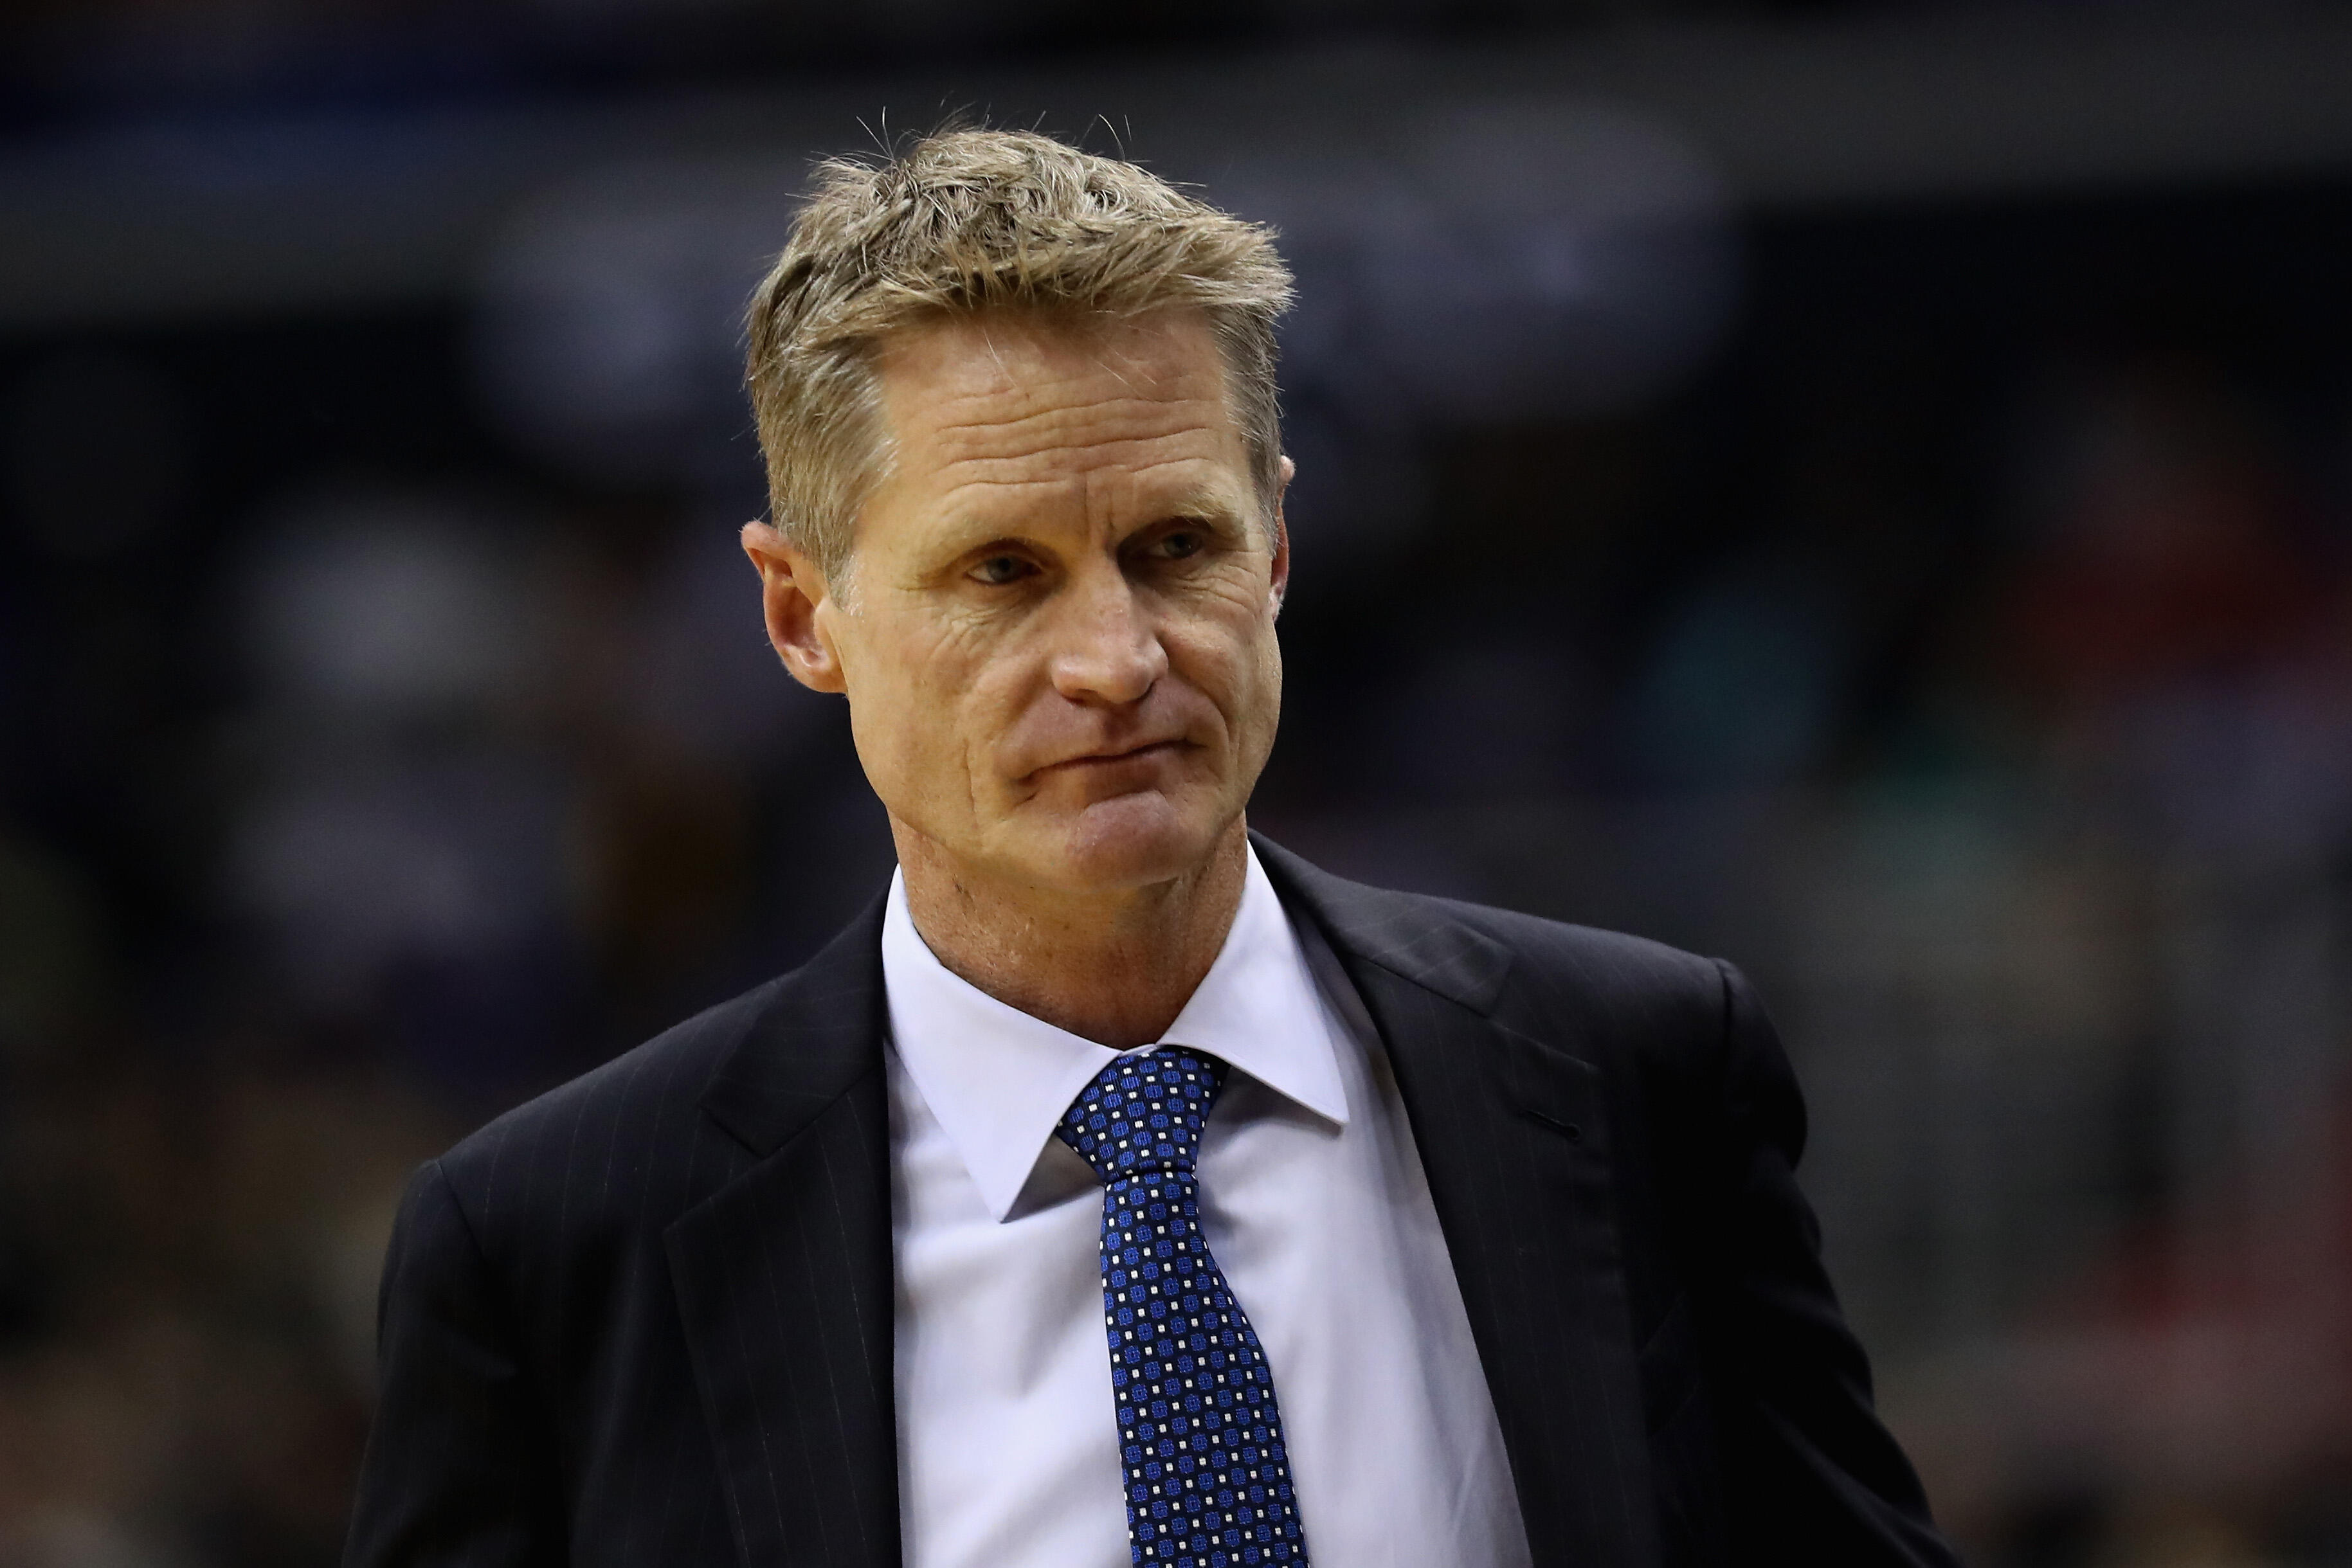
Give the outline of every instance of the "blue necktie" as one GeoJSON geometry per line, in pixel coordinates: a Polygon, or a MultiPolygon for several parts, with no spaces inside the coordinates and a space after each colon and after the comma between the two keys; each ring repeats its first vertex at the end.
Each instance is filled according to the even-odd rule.
{"type": "Polygon", "coordinates": [[[1162,1048],[1112,1062],[1076,1097],[1055,1134],[1089,1162],[1105,1186],[1100,1255],[1111,1373],[1125,1467],[1131,1561],[1190,1568],[1307,1563],[1270,1370],[1252,1328],[1210,1253],[1199,1225],[1196,1156],[1202,1128],[1225,1076],[1222,1061],[1182,1048],[1162,1048]]]}

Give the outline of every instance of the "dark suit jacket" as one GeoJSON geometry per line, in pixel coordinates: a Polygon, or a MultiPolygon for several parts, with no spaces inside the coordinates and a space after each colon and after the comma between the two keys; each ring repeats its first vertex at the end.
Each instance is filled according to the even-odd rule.
{"type": "MultiPolygon", "coordinates": [[[[358,1496],[348,1568],[496,1568],[529,1564],[877,1568],[900,1561],[893,1388],[890,1197],[878,904],[803,967],[713,1009],[492,1124],[416,1173],[392,1242],[380,1306],[381,1403],[358,1496]]],[[[1819,1260],[1815,1223],[1790,1175],[1805,1134],[1801,1096],[1772,1030],[1736,970],[1642,940],[1339,881],[1258,840],[1285,904],[1321,936],[1391,1055],[1498,1414],[1537,1568],[1775,1562],[1830,1565],[1950,1563],[1909,1463],[1873,1415],[1865,1356],[1843,1322],[1819,1260]]]]}

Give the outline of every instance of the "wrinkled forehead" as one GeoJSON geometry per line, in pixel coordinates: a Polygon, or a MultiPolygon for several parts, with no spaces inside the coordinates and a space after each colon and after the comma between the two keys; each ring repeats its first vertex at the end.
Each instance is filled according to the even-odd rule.
{"type": "Polygon", "coordinates": [[[1198,309],[1172,308],[1129,315],[1046,310],[944,314],[892,334],[880,345],[876,360],[885,412],[897,435],[907,436],[921,428],[1048,414],[1057,408],[1086,402],[1205,403],[1230,427],[1234,423],[1228,371],[1210,322],[1198,309]]]}
{"type": "Polygon", "coordinates": [[[882,412],[891,451],[889,488],[902,496],[1108,478],[1152,492],[1199,494],[1237,508],[1247,507],[1248,450],[1234,417],[1229,375],[1213,331],[1198,311],[1171,311],[1125,318],[1009,314],[944,318],[893,337],[876,358],[882,412]]]}

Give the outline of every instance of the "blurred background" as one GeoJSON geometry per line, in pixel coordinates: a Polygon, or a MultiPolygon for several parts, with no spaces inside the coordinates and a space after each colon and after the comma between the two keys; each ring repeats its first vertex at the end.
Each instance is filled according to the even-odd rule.
{"type": "Polygon", "coordinates": [[[2352,5],[1707,0],[18,0],[0,13],[0,1568],[295,1568],[333,1563],[369,1406],[374,1274],[406,1170],[498,1110],[803,956],[882,884],[891,855],[835,704],[793,688],[769,655],[733,529],[764,505],[737,369],[740,308],[815,153],[868,149],[957,111],[1125,152],[1283,231],[1305,295],[1285,339],[1296,557],[1286,729],[1255,818],[1335,871],[1642,932],[1747,966],[1774,1005],[1816,1112],[1805,1177],[1895,1424],[1979,1565],[2352,1563],[2352,5]]]}

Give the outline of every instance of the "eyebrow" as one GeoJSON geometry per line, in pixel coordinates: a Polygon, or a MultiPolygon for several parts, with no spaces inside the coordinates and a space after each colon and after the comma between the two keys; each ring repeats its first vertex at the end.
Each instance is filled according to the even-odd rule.
{"type": "MultiPolygon", "coordinates": [[[[1180,519],[1205,523],[1229,522],[1246,530],[1251,525],[1251,508],[1218,484],[1206,482],[1186,486],[1155,503],[1142,527],[1180,519]]],[[[998,540],[1021,538],[1025,531],[1017,520],[992,519],[980,514],[961,511],[942,530],[942,544],[950,553],[960,554],[998,540]]]]}
{"type": "Polygon", "coordinates": [[[1153,520],[1189,518],[1208,521],[1228,518],[1237,522],[1247,522],[1246,508],[1241,506],[1221,486],[1204,484],[1189,487],[1163,503],[1157,509],[1160,516],[1153,520]]]}

